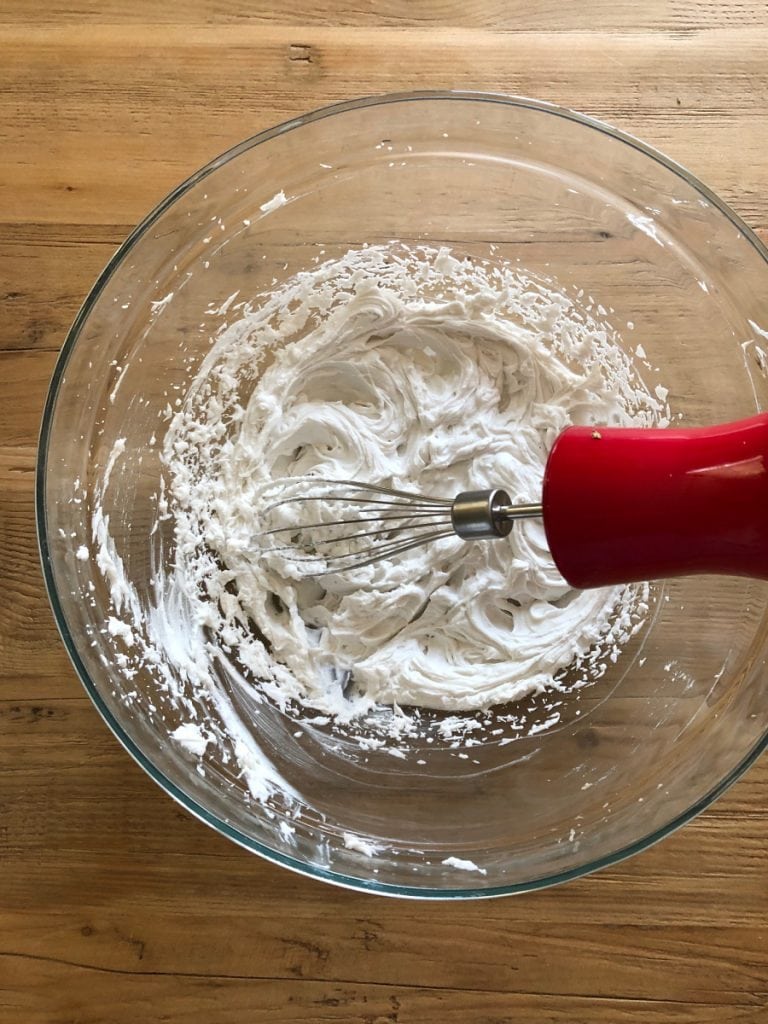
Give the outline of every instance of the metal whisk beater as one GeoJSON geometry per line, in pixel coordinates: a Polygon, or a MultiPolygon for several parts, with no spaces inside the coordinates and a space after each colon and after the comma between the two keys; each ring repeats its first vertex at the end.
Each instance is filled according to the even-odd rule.
{"type": "MultiPolygon", "coordinates": [[[[541,504],[512,504],[509,494],[502,489],[464,491],[452,499],[437,497],[349,480],[307,479],[303,482],[311,489],[306,493],[280,497],[261,510],[261,518],[266,524],[295,510],[300,514],[289,522],[267,528],[256,536],[266,551],[280,551],[286,559],[300,567],[304,576],[317,576],[364,567],[393,557],[408,550],[454,535],[466,540],[506,537],[516,519],[542,516],[541,504]],[[319,512],[330,509],[340,509],[339,518],[322,519],[319,512]],[[306,514],[308,509],[317,509],[315,516],[306,514]]],[[[295,486],[297,482],[294,478],[285,484],[295,486]]]]}

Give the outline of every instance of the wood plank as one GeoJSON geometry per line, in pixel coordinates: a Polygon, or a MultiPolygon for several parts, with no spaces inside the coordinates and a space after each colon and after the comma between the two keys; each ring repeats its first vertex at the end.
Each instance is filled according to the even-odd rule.
{"type": "MultiPolygon", "coordinates": [[[[5,592],[13,594],[13,599],[0,601],[0,699],[22,699],[33,692],[37,698],[64,695],[74,692],[80,697],[81,691],[73,690],[74,674],[60,641],[42,580],[34,518],[34,488],[35,450],[31,442],[27,447],[0,447],[0,566],[0,576],[5,592]]],[[[10,394],[5,403],[14,404],[10,394]]],[[[0,359],[0,381],[2,364],[0,359]]]]}
{"type": "MultiPolygon", "coordinates": [[[[33,959],[46,957],[66,961],[91,971],[235,978],[273,977],[289,983],[297,978],[322,982],[417,986],[427,980],[434,989],[481,989],[511,996],[524,991],[546,997],[553,989],[574,997],[653,999],[658,990],[671,1000],[697,1005],[758,1005],[764,986],[764,955],[750,929],[684,929],[636,927],[631,924],[584,929],[583,922],[564,926],[555,937],[535,925],[511,926],[506,921],[484,921],[479,913],[465,923],[456,916],[435,922],[428,953],[393,917],[346,904],[333,907],[337,922],[328,929],[305,913],[294,914],[289,924],[262,915],[226,913],[223,918],[234,936],[227,946],[227,968],[213,966],[205,938],[207,916],[156,909],[150,922],[142,893],[132,908],[82,907],[78,918],[69,907],[34,912],[28,919],[21,911],[7,917],[24,941],[2,935],[3,945],[15,956],[33,959]],[[468,954],[456,953],[455,929],[462,928],[468,954]],[[611,972],[603,970],[606,946],[613,950],[611,972]],[[579,951],[579,968],[568,966],[575,949],[579,951]],[[554,987],[552,964],[562,965],[554,987]],[[258,972],[254,971],[254,951],[258,951],[258,972]]],[[[327,915],[331,908],[326,904],[317,910],[327,915]]]]}
{"type": "Polygon", "coordinates": [[[451,67],[450,86],[535,95],[602,117],[647,139],[702,176],[756,226],[768,226],[768,195],[762,142],[768,85],[760,35],[749,29],[715,29],[688,35],[579,34],[565,47],[554,46],[554,36],[539,31],[505,36],[483,30],[318,28],[301,36],[313,60],[292,60],[296,33],[286,26],[157,26],[150,35],[140,26],[123,25],[117,34],[107,25],[84,29],[73,26],[0,29],[0,46],[7,57],[0,69],[0,117],[9,158],[0,170],[0,218],[14,223],[75,221],[86,223],[134,222],[186,175],[239,139],[313,107],[358,94],[445,85],[445,67],[451,67]],[[53,119],[59,123],[51,162],[36,159],[40,127],[53,119]],[[221,82],[222,51],[226,51],[227,83],[221,82]],[[34,107],[18,102],[32,91],[36,97],[34,107]],[[547,67],[546,87],[541,89],[541,67],[547,67]]]}
{"type": "MultiPolygon", "coordinates": [[[[416,1024],[437,1019],[448,1024],[496,1024],[512,1020],[517,1024],[579,1024],[587,1020],[602,1024],[711,1024],[723,1022],[723,1006],[716,1003],[685,1003],[663,997],[650,999],[583,997],[557,994],[540,997],[526,992],[514,993],[434,988],[426,977],[420,986],[372,986],[349,981],[327,984],[310,979],[296,979],[289,983],[263,979],[146,974],[139,980],[135,975],[112,971],[102,974],[65,962],[36,960],[20,963],[21,958],[8,958],[12,980],[22,975],[26,983],[11,995],[0,995],[0,1021],[45,1024],[75,1019],[80,1024],[101,1024],[115,1019],[116,1007],[125,1006],[144,1024],[164,1024],[200,1013],[199,1019],[224,1024],[240,1024],[244,1018],[257,1024],[296,1024],[300,1022],[356,1022],[360,1024],[416,1024]],[[169,1018],[162,1007],[173,1006],[176,1016],[169,1018]],[[88,991],[88,1001],[83,1003],[82,992],[88,991]]],[[[740,1004],[729,1009],[728,1024],[760,1024],[764,1019],[762,1006],[740,1004]]],[[[558,964],[550,970],[557,977],[558,964]]]]}
{"type": "Polygon", "coordinates": [[[0,445],[15,448],[32,447],[36,445],[46,394],[56,359],[56,353],[51,351],[22,350],[17,352],[12,351],[0,352],[0,445]]]}
{"type": "Polygon", "coordinates": [[[690,33],[712,26],[748,26],[754,18],[752,4],[701,0],[690,3],[671,3],[667,0],[650,0],[640,6],[632,0],[591,0],[588,12],[581,6],[546,0],[534,4],[521,0],[443,0],[415,4],[408,0],[382,0],[353,3],[330,0],[298,0],[290,5],[275,5],[267,0],[256,0],[246,5],[233,5],[225,0],[191,0],[183,4],[161,5],[145,0],[126,5],[118,0],[103,0],[98,4],[68,0],[52,0],[33,9],[23,0],[6,0],[0,10],[0,24],[138,24],[143,25],[221,23],[225,24],[288,25],[303,29],[309,26],[392,27],[408,29],[430,26],[483,27],[499,32],[516,32],[534,29],[560,33],[588,31],[598,25],[601,31],[690,33]]]}
{"type": "Polygon", "coordinates": [[[58,350],[89,288],[129,229],[125,229],[117,243],[89,239],[87,230],[69,228],[68,237],[53,238],[50,227],[7,225],[0,228],[0,300],[4,313],[0,323],[0,350],[39,349],[58,350]],[[26,268],[23,276],[17,272],[21,261],[26,268]]]}

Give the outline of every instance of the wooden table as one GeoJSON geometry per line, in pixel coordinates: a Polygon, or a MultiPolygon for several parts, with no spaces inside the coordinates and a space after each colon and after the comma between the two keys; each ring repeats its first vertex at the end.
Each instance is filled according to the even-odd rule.
{"type": "Polygon", "coordinates": [[[767,1022],[768,1018],[768,762],[766,758],[709,811],[665,842],[617,868],[540,894],[481,903],[430,905],[357,895],[292,875],[238,849],[181,810],[135,766],[107,731],[74,675],[53,625],[38,566],[33,514],[35,447],[46,385],[67,328],[98,271],[132,225],[185,175],[236,141],[286,118],[340,98],[417,87],[479,88],[541,97],[583,110],[635,133],[690,167],[768,237],[768,11],[761,1],[632,0],[292,0],[291,4],[133,0],[0,0],[0,732],[0,1023],[5,1024],[108,1024],[112,1022],[214,1024],[358,1021],[367,1024],[522,1024],[767,1022]]]}

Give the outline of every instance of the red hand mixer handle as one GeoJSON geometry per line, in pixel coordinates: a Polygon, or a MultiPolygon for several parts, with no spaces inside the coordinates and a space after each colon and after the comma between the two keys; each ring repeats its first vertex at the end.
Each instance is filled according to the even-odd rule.
{"type": "Polygon", "coordinates": [[[670,429],[569,427],[558,437],[548,457],[543,484],[543,517],[548,544],[559,571],[571,586],[581,588],[700,573],[739,575],[768,579],[768,414],[709,428],[670,429]]]}

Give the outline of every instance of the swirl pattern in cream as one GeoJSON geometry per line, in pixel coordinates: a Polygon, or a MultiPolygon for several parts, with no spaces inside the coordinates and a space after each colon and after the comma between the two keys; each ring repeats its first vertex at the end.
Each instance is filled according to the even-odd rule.
{"type": "Polygon", "coordinates": [[[283,706],[288,700],[347,721],[380,704],[460,711],[490,708],[555,686],[568,667],[595,665],[594,650],[615,658],[632,630],[637,588],[622,587],[576,593],[560,577],[549,554],[541,522],[524,521],[506,539],[468,544],[453,536],[379,564],[314,580],[299,579],[283,553],[269,548],[259,536],[259,515],[278,478],[352,479],[449,496],[466,489],[503,486],[517,502],[538,501],[547,454],[557,434],[570,423],[661,424],[669,412],[641,380],[613,331],[553,284],[511,268],[435,249],[385,246],[356,250],[290,280],[258,308],[248,308],[217,340],[165,437],[169,511],[176,518],[175,590],[182,589],[195,617],[248,673],[256,688],[283,706]]]}

